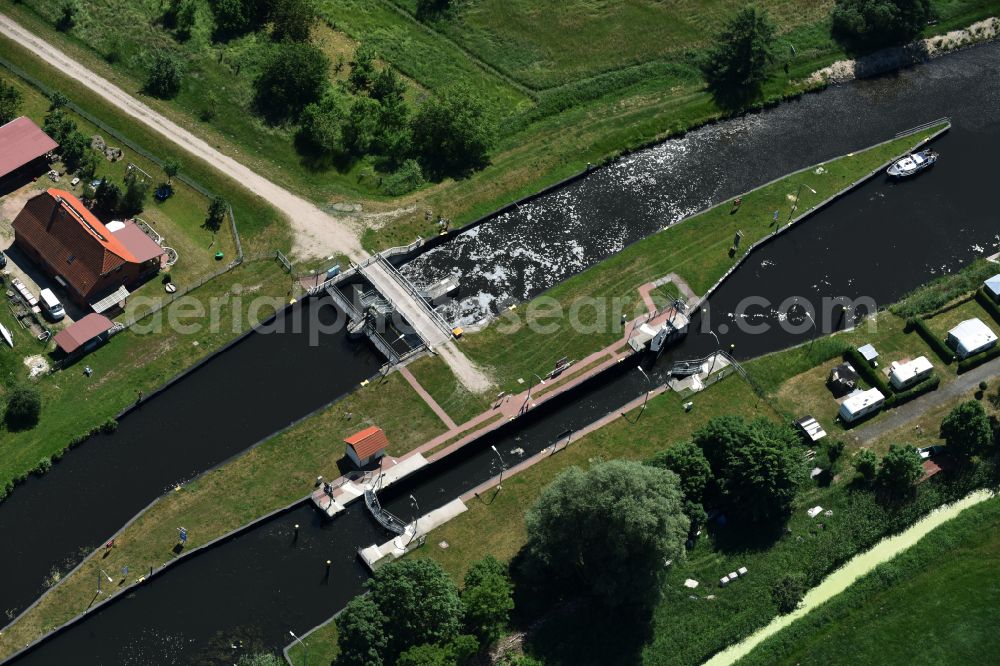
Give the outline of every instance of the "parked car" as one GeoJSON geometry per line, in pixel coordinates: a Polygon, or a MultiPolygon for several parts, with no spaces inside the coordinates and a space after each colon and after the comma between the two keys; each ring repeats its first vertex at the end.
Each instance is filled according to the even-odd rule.
{"type": "Polygon", "coordinates": [[[940,445],[935,445],[919,448],[918,452],[922,460],[940,455],[944,451],[944,447],[940,445]]]}
{"type": "Polygon", "coordinates": [[[80,178],[78,177],[74,177],[71,181],[71,187],[75,187],[79,184],[80,180],[80,178]]]}
{"type": "Polygon", "coordinates": [[[47,288],[40,291],[40,305],[47,315],[54,321],[58,321],[64,318],[65,312],[63,306],[50,289],[47,288]]]}

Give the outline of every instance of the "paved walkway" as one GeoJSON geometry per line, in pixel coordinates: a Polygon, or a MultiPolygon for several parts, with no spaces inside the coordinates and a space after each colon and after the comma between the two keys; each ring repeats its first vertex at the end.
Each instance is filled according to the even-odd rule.
{"type": "Polygon", "coordinates": [[[352,228],[344,221],[331,216],[310,202],[265,178],[164,116],[42,39],[33,34],[7,16],[0,14],[0,33],[27,49],[50,65],[84,85],[108,103],[161,134],[197,158],[203,160],[271,204],[286,216],[294,233],[294,253],[299,256],[325,256],[339,252],[358,262],[367,256],[352,228]]]}
{"type": "Polygon", "coordinates": [[[402,367],[399,371],[406,380],[417,393],[442,421],[451,432],[459,427],[444,410],[422,386],[406,367],[402,367]]]}
{"type": "Polygon", "coordinates": [[[1000,374],[1000,359],[995,359],[961,375],[954,381],[930,393],[926,394],[892,410],[887,418],[862,427],[851,433],[859,444],[868,445],[881,437],[910,423],[929,411],[948,403],[976,389],[980,381],[993,379],[1000,374]]]}

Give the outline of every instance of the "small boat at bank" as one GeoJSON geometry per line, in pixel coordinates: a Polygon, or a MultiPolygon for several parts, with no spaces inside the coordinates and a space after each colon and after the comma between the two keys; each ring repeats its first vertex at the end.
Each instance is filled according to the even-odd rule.
{"type": "Polygon", "coordinates": [[[902,178],[912,176],[930,167],[938,160],[938,154],[928,149],[926,150],[904,156],[892,164],[887,170],[888,175],[895,178],[902,178]]]}
{"type": "Polygon", "coordinates": [[[0,335],[7,344],[12,348],[14,347],[13,338],[11,332],[7,328],[0,324],[0,335]]]}

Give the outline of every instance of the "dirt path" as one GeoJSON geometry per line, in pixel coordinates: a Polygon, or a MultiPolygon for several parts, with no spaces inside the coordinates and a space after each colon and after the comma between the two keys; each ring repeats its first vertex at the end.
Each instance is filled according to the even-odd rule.
{"type": "Polygon", "coordinates": [[[293,252],[298,258],[324,256],[340,252],[357,261],[368,256],[361,246],[354,231],[343,221],[329,215],[313,204],[264,178],[152,109],[42,39],[31,33],[5,15],[0,14],[0,33],[29,50],[52,66],[85,85],[109,103],[163,135],[196,157],[203,160],[273,205],[287,217],[294,234],[293,252]]]}

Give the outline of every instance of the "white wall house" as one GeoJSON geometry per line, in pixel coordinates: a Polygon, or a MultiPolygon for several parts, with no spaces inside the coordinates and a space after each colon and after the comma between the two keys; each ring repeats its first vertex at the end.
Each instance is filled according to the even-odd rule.
{"type": "Polygon", "coordinates": [[[978,318],[974,318],[963,321],[949,331],[947,339],[948,346],[953,349],[959,358],[963,359],[991,348],[997,344],[997,336],[991,329],[978,318]]]}
{"type": "Polygon", "coordinates": [[[1000,274],[998,274],[984,281],[984,286],[987,293],[996,302],[1000,303],[1000,274]]]}
{"type": "Polygon", "coordinates": [[[885,397],[877,388],[872,388],[866,391],[857,390],[846,398],[839,408],[839,417],[846,423],[850,423],[879,410],[884,403],[885,397]]]}
{"type": "Polygon", "coordinates": [[[929,360],[923,355],[905,363],[899,363],[893,362],[890,377],[890,381],[893,388],[899,390],[908,388],[927,378],[933,372],[933,366],[929,360]]]}

